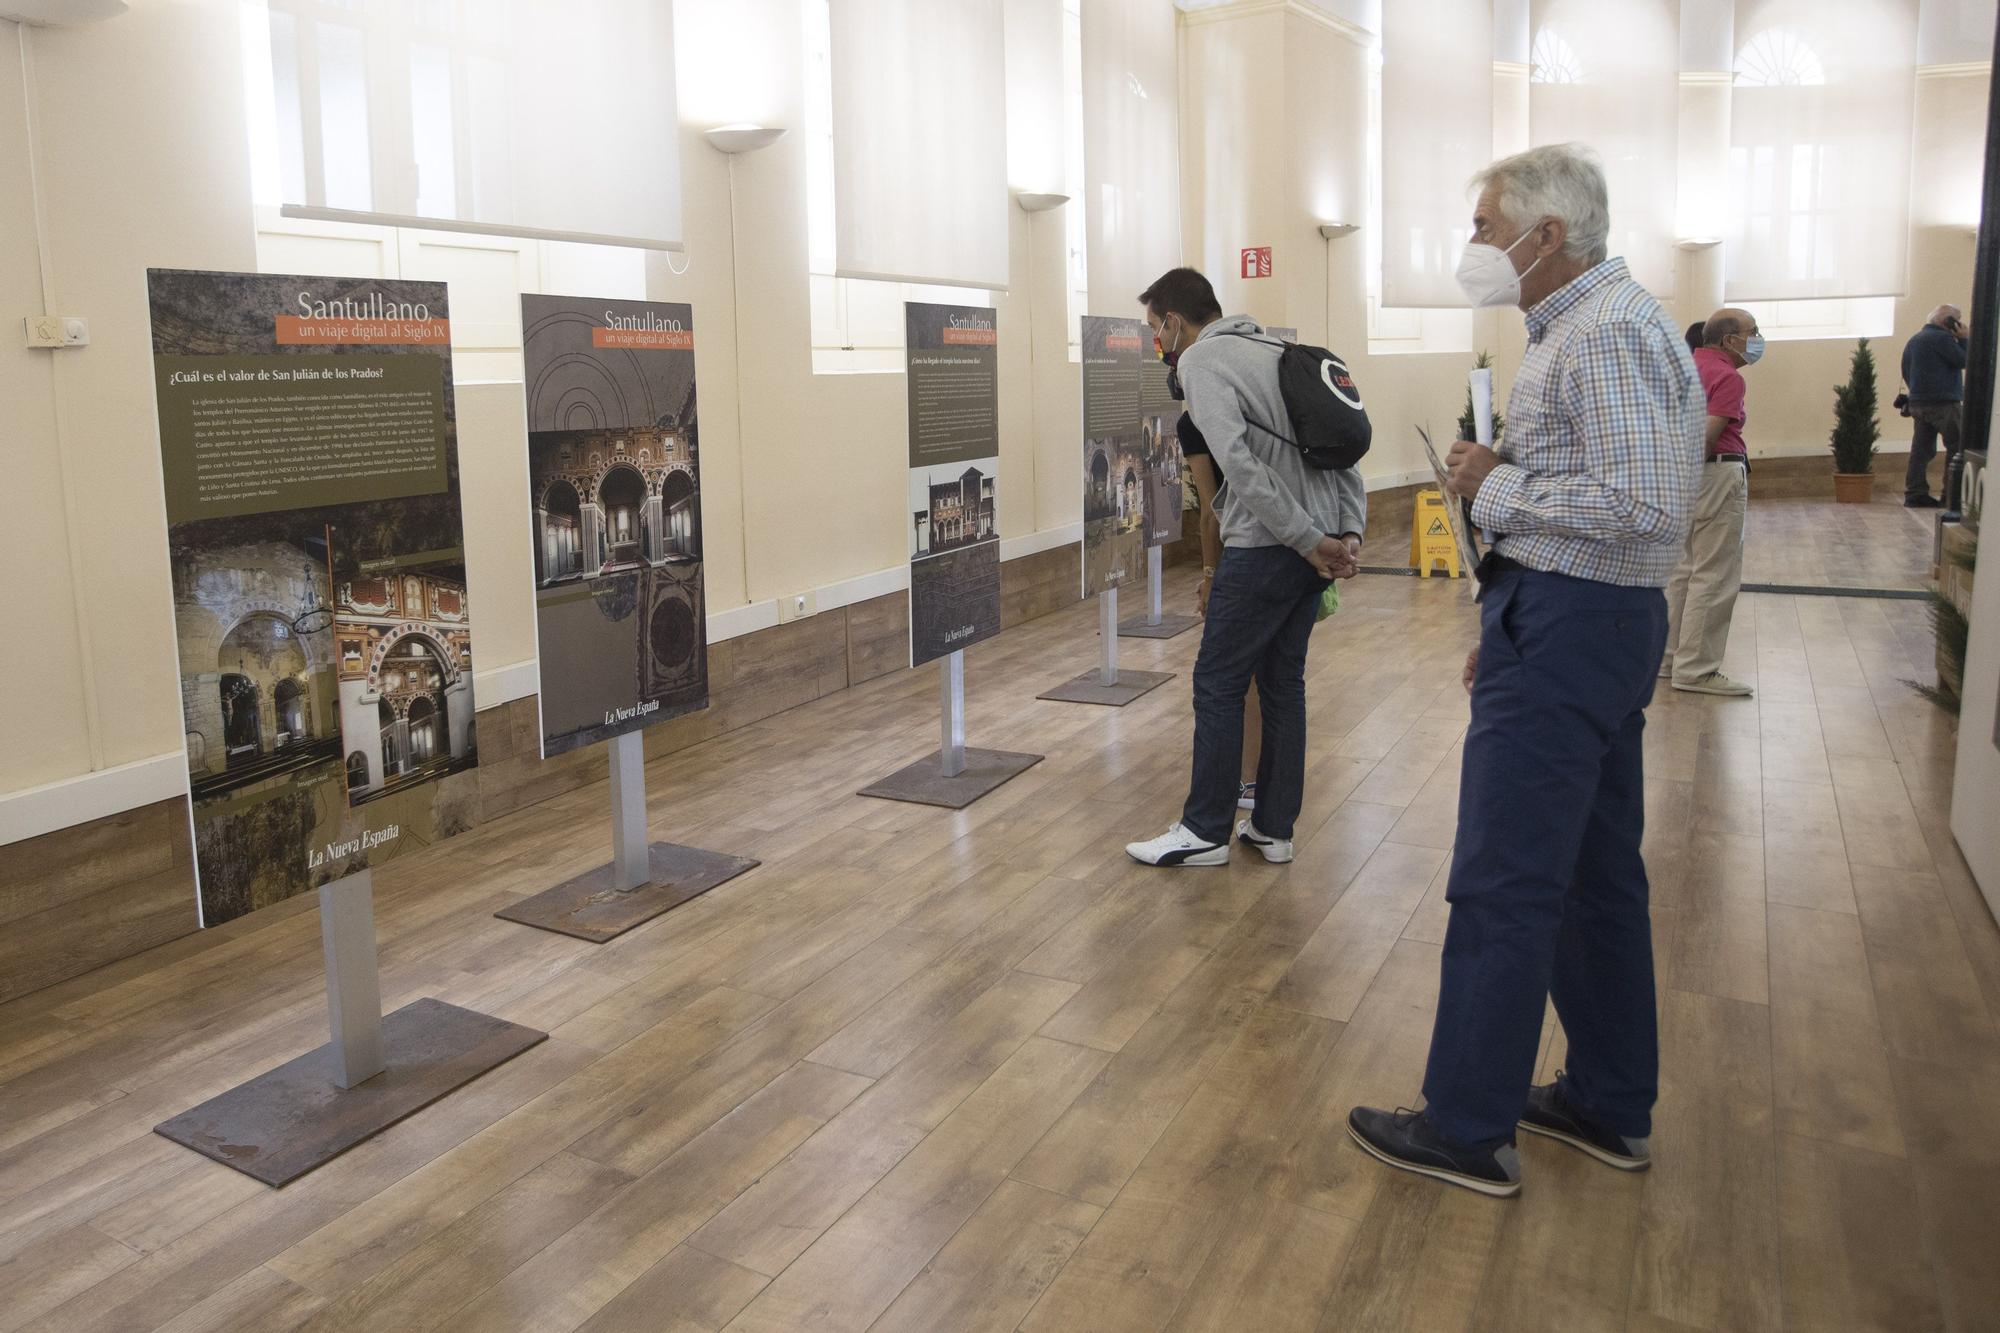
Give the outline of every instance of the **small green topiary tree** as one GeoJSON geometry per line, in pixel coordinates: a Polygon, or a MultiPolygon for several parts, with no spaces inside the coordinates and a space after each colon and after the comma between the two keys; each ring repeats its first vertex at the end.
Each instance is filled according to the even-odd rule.
{"type": "MultiPolygon", "coordinates": [[[[1464,403],[1457,427],[1459,440],[1476,441],[1471,390],[1468,384],[1464,403]]],[[[1493,443],[1496,448],[1500,443],[1504,418],[1496,408],[1493,415],[1493,443]]],[[[1490,368],[1493,362],[1489,352],[1482,350],[1477,355],[1473,369],[1490,368]]]]}
{"type": "Polygon", "coordinates": [[[1853,355],[1849,381],[1844,385],[1834,386],[1836,423],[1831,436],[1831,447],[1836,473],[1850,475],[1872,473],[1880,431],[1876,415],[1877,395],[1874,358],[1867,338],[1861,338],[1853,355]]]}

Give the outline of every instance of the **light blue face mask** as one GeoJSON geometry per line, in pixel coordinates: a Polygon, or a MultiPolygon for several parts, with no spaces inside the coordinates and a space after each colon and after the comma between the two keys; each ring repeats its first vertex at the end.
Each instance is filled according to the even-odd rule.
{"type": "Polygon", "coordinates": [[[1765,338],[1760,333],[1746,336],[1744,344],[1743,355],[1745,365],[1757,363],[1764,354],[1765,346],[1765,338]]]}

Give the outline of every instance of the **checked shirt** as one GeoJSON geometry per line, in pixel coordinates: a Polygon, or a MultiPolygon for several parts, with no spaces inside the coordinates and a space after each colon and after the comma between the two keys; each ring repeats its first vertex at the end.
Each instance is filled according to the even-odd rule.
{"type": "Polygon", "coordinates": [[[1656,299],[1631,278],[1623,258],[1602,262],[1541,301],[1526,314],[1528,347],[1508,400],[1499,463],[1483,481],[1471,513],[1499,553],[1531,569],[1624,586],[1665,587],[1677,564],[1689,531],[1704,455],[1705,400],[1699,376],[1679,331],[1671,326],[1656,299]]]}

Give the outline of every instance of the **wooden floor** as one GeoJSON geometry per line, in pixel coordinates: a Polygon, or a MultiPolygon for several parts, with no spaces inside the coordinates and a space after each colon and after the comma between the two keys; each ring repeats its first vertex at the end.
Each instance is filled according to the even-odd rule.
{"type": "Polygon", "coordinates": [[[1379,1168],[1345,1139],[1346,1108],[1415,1099],[1432,1017],[1466,700],[1456,680],[1473,621],[1461,584],[1368,576],[1314,639],[1309,791],[1295,864],[1171,872],[1130,865],[1119,847],[1174,817],[1185,781],[1193,636],[1121,645],[1126,663],[1182,673],[1124,711],[1036,701],[1096,654],[1090,605],[1020,627],[969,655],[970,737],[1048,760],[964,813],[885,803],[849,794],[935,744],[934,674],[889,676],[651,765],[653,833],[763,858],[764,867],[606,946],[495,921],[490,913],[607,855],[601,783],[487,826],[377,874],[386,1001],[432,995],[550,1030],[551,1040],[281,1192],[151,1135],[152,1124],[323,1039],[318,936],[308,900],[284,906],[0,1008],[0,1330],[139,1329],[1553,1329],[1994,1328],[2000,1320],[2000,935],[1947,834],[1951,729],[1902,682],[1931,676],[1918,603],[1756,596],[1742,602],[1727,669],[1759,686],[1754,702],[1662,694],[1647,734],[1664,1082],[1649,1175],[1623,1176],[1543,1140],[1523,1141],[1523,1195],[1496,1202],[1379,1168]]]}
{"type": "MultiPolygon", "coordinates": [[[[1747,583],[1817,587],[1919,590],[1930,584],[1937,510],[1908,510],[1894,502],[1841,505],[1806,499],[1753,499],[1749,505],[1744,579],[1747,583]]],[[[1878,477],[1878,492],[1887,497],[1893,485],[1888,477],[1878,477]]],[[[1894,496],[1900,497],[1901,477],[1894,478],[1894,496]]]]}

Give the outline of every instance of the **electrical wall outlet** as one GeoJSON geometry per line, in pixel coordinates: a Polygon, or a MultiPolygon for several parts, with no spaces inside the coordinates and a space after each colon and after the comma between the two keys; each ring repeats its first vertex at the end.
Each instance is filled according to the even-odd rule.
{"type": "Polygon", "coordinates": [[[65,317],[53,315],[31,315],[24,319],[27,347],[54,349],[89,345],[90,337],[87,320],[80,317],[65,317]]]}
{"type": "Polygon", "coordinates": [[[803,592],[778,598],[779,619],[781,623],[787,623],[816,614],[816,595],[812,592],[803,592]]]}

